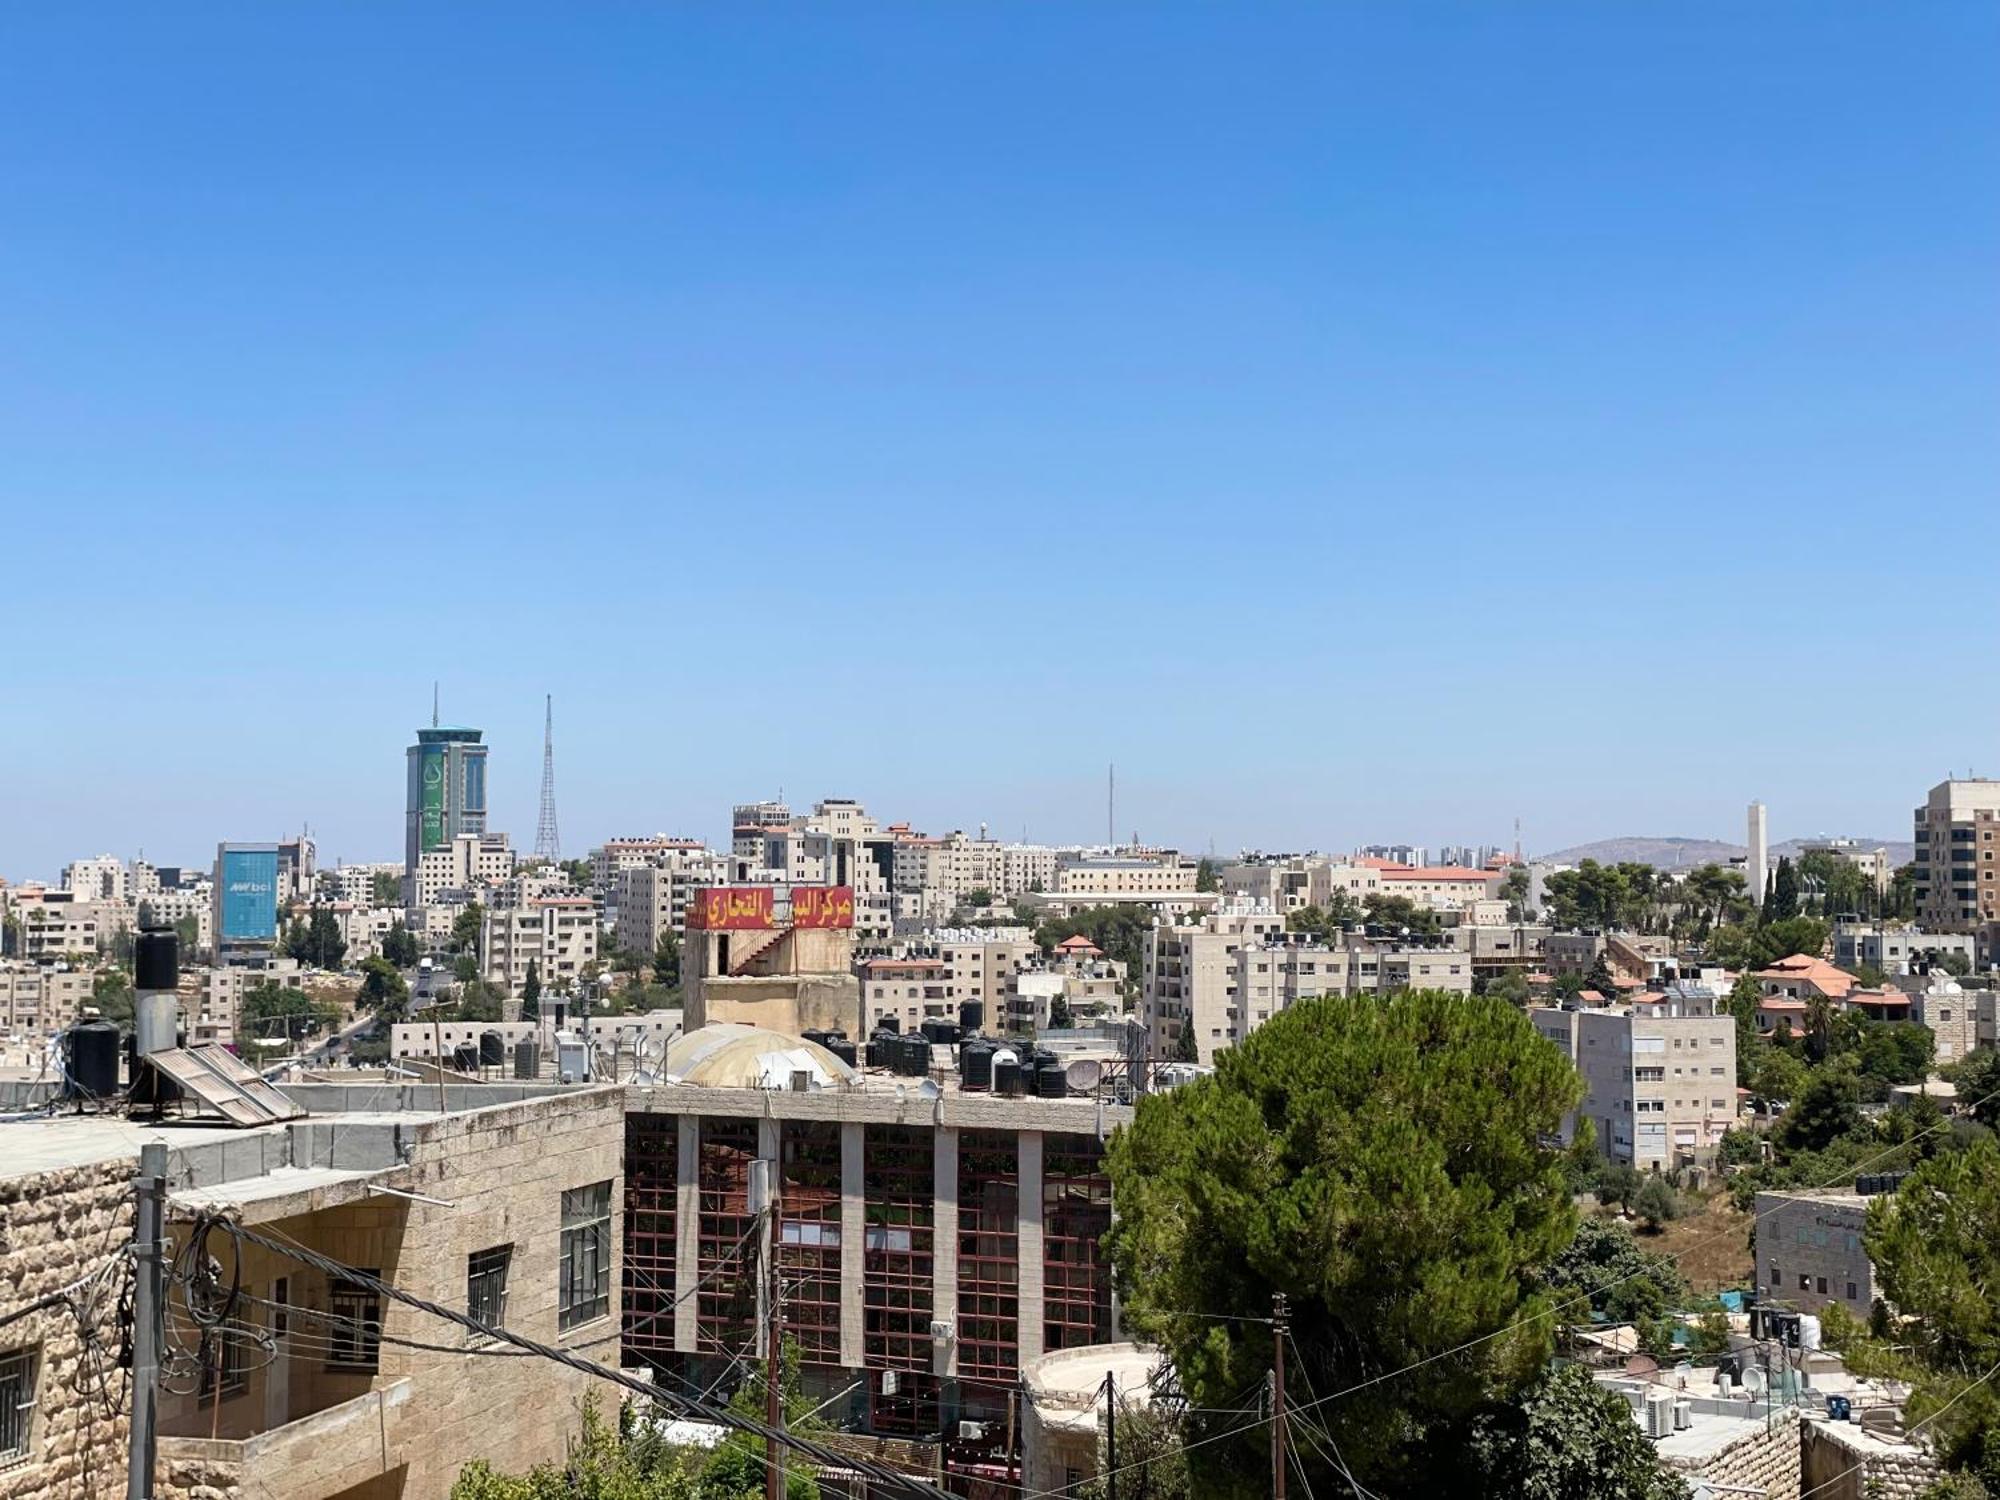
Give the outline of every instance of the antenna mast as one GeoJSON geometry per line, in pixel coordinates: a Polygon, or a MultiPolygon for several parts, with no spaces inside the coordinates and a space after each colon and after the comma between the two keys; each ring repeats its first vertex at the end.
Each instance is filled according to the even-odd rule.
{"type": "Polygon", "coordinates": [[[1107,769],[1107,847],[1115,848],[1117,843],[1115,833],[1115,763],[1110,763],[1107,769]]]}
{"type": "Polygon", "coordinates": [[[439,727],[439,690],[438,681],[434,679],[433,690],[433,702],[432,729],[439,727]]]}
{"type": "Polygon", "coordinates": [[[540,808],[534,853],[536,858],[553,863],[560,861],[560,851],[554,787],[552,731],[552,695],[545,696],[545,733],[540,808]]]}

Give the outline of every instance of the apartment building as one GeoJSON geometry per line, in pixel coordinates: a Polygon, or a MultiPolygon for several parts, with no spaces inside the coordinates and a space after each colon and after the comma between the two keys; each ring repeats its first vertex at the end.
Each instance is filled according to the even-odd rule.
{"type": "Polygon", "coordinates": [[[420,907],[435,907],[447,893],[469,893],[507,879],[515,870],[516,858],[505,833],[463,833],[421,853],[416,860],[410,904],[420,907]]]}
{"type": "Polygon", "coordinates": [[[375,905],[375,885],[378,876],[393,877],[399,884],[405,871],[398,861],[342,865],[330,870],[321,869],[317,877],[317,886],[323,897],[365,907],[375,905]]]}
{"type": "Polygon", "coordinates": [[[1976,940],[1970,933],[1929,932],[1911,924],[1889,924],[1865,922],[1835,923],[1832,936],[1835,965],[1848,969],[1872,967],[1889,976],[1903,976],[1961,960],[1968,970],[1977,963],[1976,940]]]}
{"type": "Polygon", "coordinates": [[[93,858],[74,861],[63,868],[60,887],[81,901],[89,902],[102,900],[123,903],[132,895],[127,867],[117,856],[107,854],[93,858]]]}
{"type": "Polygon", "coordinates": [[[739,821],[734,833],[732,880],[784,884],[846,887],[852,892],[856,933],[886,939],[894,931],[896,910],[894,875],[897,834],[879,827],[860,804],[850,799],[828,799],[815,804],[813,812],[780,825],[771,821],[782,808],[781,804],[749,804],[735,809],[739,821]]]}
{"type": "Polygon", "coordinates": [[[1285,934],[1285,918],[1263,903],[1225,902],[1195,923],[1159,923],[1145,935],[1142,950],[1142,1017],[1156,1056],[1175,1055],[1183,1030],[1192,1030],[1198,1061],[1208,1065],[1217,1050],[1232,1045],[1247,1032],[1235,956],[1246,947],[1260,948],[1285,934]]]}
{"type": "Polygon", "coordinates": [[[1996,864],[1996,849],[2000,849],[2000,780],[1981,778],[1945,781],[1931,789],[1924,804],[1913,811],[1914,889],[1919,925],[1938,932],[1975,932],[2000,917],[2000,864],[1996,864]]]}
{"type": "Polygon", "coordinates": [[[1959,1061],[1976,1048],[2000,1046],[2000,993],[1990,990],[1967,990],[1943,970],[1933,970],[1926,987],[1909,993],[1910,1018],[1925,1026],[1935,1037],[1935,1064],[1941,1067],[1959,1061]]]}
{"type": "Polygon", "coordinates": [[[1493,900],[1498,897],[1504,875],[1503,871],[1444,866],[1433,867],[1385,865],[1379,868],[1379,888],[1384,895],[1403,897],[1420,906],[1439,911],[1455,911],[1476,902],[1493,900]]]}
{"type": "Polygon", "coordinates": [[[376,907],[368,904],[337,901],[328,904],[347,946],[343,955],[343,964],[352,969],[366,959],[381,954],[383,942],[396,925],[405,922],[405,911],[400,907],[376,907]]]}
{"type": "Polygon", "coordinates": [[[678,1039],[662,1069],[677,1083],[629,1091],[625,1213],[625,1356],[670,1388],[707,1389],[756,1338],[761,1303],[754,1260],[731,1254],[753,1225],[752,1177],[776,1173],[785,1341],[799,1352],[801,1385],[830,1422],[879,1438],[921,1445],[965,1422],[985,1423],[984,1436],[954,1442],[954,1456],[998,1455],[1022,1370],[1049,1351],[1104,1343],[1116,1336],[1110,1270],[1100,1242],[1112,1219],[1103,1140],[1132,1110],[1090,1098],[1003,1098],[943,1079],[938,1097],[911,1109],[906,1079],[861,1076],[810,1042],[748,1027],[716,1026],[678,1039]],[[762,1080],[777,1066],[812,1083],[808,1089],[768,1090],[762,1080]]]}
{"type": "MultiPolygon", "coordinates": [[[[213,1212],[278,1245],[295,1245],[387,1280],[395,1290],[483,1317],[616,1371],[624,1092],[507,1085],[453,1089],[448,1111],[379,1083],[368,1089],[313,1084],[288,1091],[307,1117],[249,1128],[184,1123],[169,1132],[169,1264],[186,1249],[193,1216],[213,1212]]],[[[611,1387],[546,1358],[483,1358],[466,1330],[277,1250],[215,1231],[209,1249],[230,1268],[215,1330],[195,1327],[177,1295],[166,1315],[169,1348],[210,1354],[208,1370],[166,1380],[159,1399],[157,1469],[145,1492],[172,1500],[239,1493],[277,1500],[391,1500],[445,1495],[465,1463],[481,1458],[508,1473],[563,1460],[579,1430],[581,1398],[611,1387]]],[[[23,1307],[84,1277],[130,1241],[139,1130],[115,1115],[70,1115],[11,1125],[0,1185],[0,1282],[23,1307]]],[[[10,1497],[87,1496],[124,1491],[126,1410],[94,1389],[119,1341],[116,1269],[106,1296],[88,1302],[94,1354],[70,1308],[59,1305],[12,1322],[0,1336],[0,1391],[9,1399],[0,1487],[10,1497]]]]}
{"type": "Polygon", "coordinates": [[[641,863],[626,863],[616,869],[607,888],[607,904],[615,909],[615,930],[620,949],[650,959],[663,935],[680,933],[685,926],[688,905],[696,890],[725,883],[729,877],[729,859],[697,845],[651,851],[641,863]]]}
{"type": "Polygon", "coordinates": [[[1708,1161],[1737,1116],[1735,1026],[1711,986],[1679,983],[1663,991],[1646,992],[1622,1007],[1538,1008],[1530,1012],[1537,1031],[1565,1050],[1585,1079],[1586,1097],[1564,1126],[1565,1140],[1573,1134],[1578,1116],[1591,1120],[1599,1149],[1609,1160],[1660,1170],[1708,1161]]]}
{"type": "Polygon", "coordinates": [[[0,961],[0,1029],[13,1036],[35,1038],[58,1032],[76,1023],[91,999],[95,974],[87,970],[72,970],[12,961],[0,961]]]}
{"type": "Polygon", "coordinates": [[[520,998],[532,963],[542,987],[557,994],[570,992],[586,967],[598,961],[599,932],[594,904],[586,897],[538,897],[521,906],[486,908],[481,924],[480,969],[484,978],[520,998]]]}
{"type": "Polygon", "coordinates": [[[77,892],[26,885],[11,891],[6,909],[18,924],[17,957],[36,962],[55,962],[70,954],[93,956],[107,949],[116,932],[134,927],[137,910],[126,902],[81,898],[77,892]]]}
{"type": "Polygon", "coordinates": [[[1198,861],[1167,850],[1155,855],[1120,852],[1077,851],[1061,854],[1056,863],[1053,893],[1060,896],[1115,900],[1133,898],[1190,896],[1195,893],[1198,861]]]}
{"type": "Polygon", "coordinates": [[[1869,1198],[1849,1188],[1760,1192],[1756,1196],[1756,1276],[1760,1300],[1779,1304],[1804,1312],[1817,1312],[1830,1305],[1839,1305],[1856,1318],[1867,1322],[1875,1296],[1873,1266],[1863,1244],[1869,1198]]]}
{"type": "Polygon", "coordinates": [[[870,1033],[885,1026],[901,1031],[917,1030],[925,1019],[959,1020],[957,1009],[947,1001],[943,960],[933,955],[911,953],[898,956],[878,955],[857,960],[854,968],[860,990],[864,1030],[870,1033]]]}

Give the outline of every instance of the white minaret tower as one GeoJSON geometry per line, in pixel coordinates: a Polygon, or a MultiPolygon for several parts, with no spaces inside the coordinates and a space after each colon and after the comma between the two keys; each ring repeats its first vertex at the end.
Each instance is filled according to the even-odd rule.
{"type": "Polygon", "coordinates": [[[1768,833],[1766,808],[1760,801],[1753,801],[1748,807],[1748,855],[1746,869],[1747,894],[1760,905],[1765,897],[1768,878],[1768,833]]]}

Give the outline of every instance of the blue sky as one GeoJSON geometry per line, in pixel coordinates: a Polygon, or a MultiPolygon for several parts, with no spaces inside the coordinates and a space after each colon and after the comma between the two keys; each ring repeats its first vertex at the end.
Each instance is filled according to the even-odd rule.
{"type": "Polygon", "coordinates": [[[1987,4],[1835,5],[1715,5],[38,7],[0,18],[0,526],[9,632],[0,727],[0,875],[41,876],[100,848],[176,861],[310,822],[328,859],[392,858],[401,846],[402,750],[442,678],[447,715],[490,730],[495,822],[533,841],[542,693],[555,693],[565,845],[660,828],[721,836],[732,798],[856,794],[886,816],[1059,840],[1100,834],[1105,762],[1120,764],[1120,829],[1189,847],[1493,839],[1544,848],[1616,832],[1736,835],[1749,797],[1771,802],[1774,837],[1825,829],[1904,836],[1910,807],[1950,768],[2000,770],[1984,560],[2000,540],[1999,11],[1987,4]]]}

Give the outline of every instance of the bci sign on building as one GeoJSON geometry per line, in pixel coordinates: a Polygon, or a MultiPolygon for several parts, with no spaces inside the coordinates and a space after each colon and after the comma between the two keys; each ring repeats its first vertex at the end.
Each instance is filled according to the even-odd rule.
{"type": "Polygon", "coordinates": [[[224,844],[219,846],[216,878],[217,900],[217,939],[223,943],[270,942],[277,936],[278,848],[273,844],[224,844]]]}

